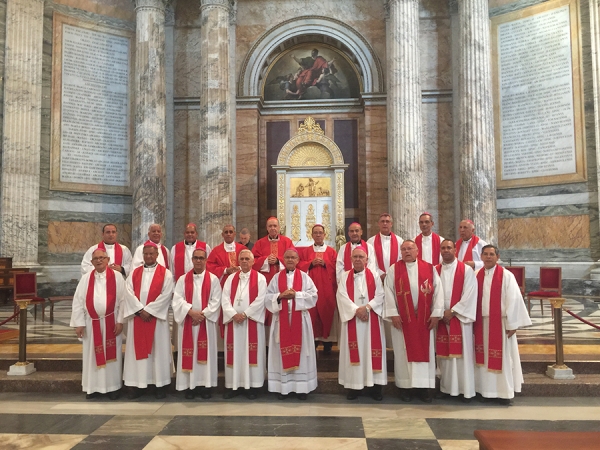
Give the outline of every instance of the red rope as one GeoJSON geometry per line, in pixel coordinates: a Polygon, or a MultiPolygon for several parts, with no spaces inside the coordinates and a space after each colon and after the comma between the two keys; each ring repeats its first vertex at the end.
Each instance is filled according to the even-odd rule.
{"type": "Polygon", "coordinates": [[[569,310],[563,308],[564,312],[565,311],[572,316],[582,322],[596,329],[600,330],[600,326],[599,326],[584,319],[574,313],[569,310]]]}
{"type": "Polygon", "coordinates": [[[14,318],[21,313],[18,311],[11,316],[2,322],[0,322],[0,326],[1,326],[5,324],[14,318]]]}

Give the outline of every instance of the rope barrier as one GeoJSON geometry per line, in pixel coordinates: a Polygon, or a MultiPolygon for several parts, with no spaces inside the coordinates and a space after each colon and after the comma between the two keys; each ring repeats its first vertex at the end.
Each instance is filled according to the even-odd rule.
{"type": "Polygon", "coordinates": [[[582,318],[569,310],[565,308],[562,309],[572,316],[582,322],[596,329],[600,330],[600,326],[590,322],[582,318]]]}
{"type": "Polygon", "coordinates": [[[16,317],[16,316],[20,314],[20,311],[18,311],[11,316],[5,320],[1,322],[0,321],[0,326],[4,325],[5,324],[16,317]]]}

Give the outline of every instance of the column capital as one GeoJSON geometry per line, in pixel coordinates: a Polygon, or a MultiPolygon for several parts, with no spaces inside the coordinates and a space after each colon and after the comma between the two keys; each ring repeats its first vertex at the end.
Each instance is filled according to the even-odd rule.
{"type": "Polygon", "coordinates": [[[224,9],[229,12],[233,6],[234,0],[200,0],[200,10],[218,8],[224,9]]]}
{"type": "Polygon", "coordinates": [[[163,11],[172,3],[172,0],[132,0],[133,4],[134,2],[136,12],[140,10],[149,9],[157,9],[163,11]]]}

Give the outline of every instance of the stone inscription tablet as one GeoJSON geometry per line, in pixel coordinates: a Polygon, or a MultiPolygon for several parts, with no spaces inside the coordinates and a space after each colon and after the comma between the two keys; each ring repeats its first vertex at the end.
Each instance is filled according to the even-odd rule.
{"type": "Polygon", "coordinates": [[[531,14],[526,10],[520,11],[520,16],[503,22],[499,21],[493,27],[495,41],[496,133],[496,148],[500,155],[497,168],[499,187],[511,187],[538,184],[548,184],[582,180],[582,175],[578,174],[578,159],[583,158],[583,142],[578,133],[581,128],[580,99],[580,87],[578,58],[574,58],[573,29],[577,30],[573,23],[574,15],[569,1],[553,2],[551,9],[546,4],[546,10],[531,14]]]}
{"type": "Polygon", "coordinates": [[[60,73],[60,84],[55,80],[53,88],[58,89],[58,93],[53,91],[53,100],[59,100],[53,104],[53,111],[61,120],[53,125],[53,162],[52,189],[130,194],[131,118],[130,95],[131,65],[131,37],[117,34],[112,29],[108,31],[62,22],[61,27],[60,60],[52,67],[60,73]]]}

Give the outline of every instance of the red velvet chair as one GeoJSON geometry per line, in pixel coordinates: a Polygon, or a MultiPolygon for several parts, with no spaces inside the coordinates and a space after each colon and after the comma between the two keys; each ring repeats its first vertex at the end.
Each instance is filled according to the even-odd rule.
{"type": "Polygon", "coordinates": [[[504,268],[514,275],[518,285],[521,291],[521,293],[525,300],[525,267],[523,266],[509,266],[504,268]]]}
{"type": "Polygon", "coordinates": [[[530,315],[531,307],[531,300],[540,300],[540,305],[542,314],[543,316],[543,301],[552,298],[562,297],[562,271],[561,267],[540,267],[540,291],[529,292],[527,295],[528,311],[530,315]]]}
{"type": "MultiPolygon", "coordinates": [[[[35,272],[29,272],[27,273],[15,273],[14,278],[13,299],[15,302],[14,309],[16,313],[19,309],[18,305],[15,301],[19,300],[30,300],[30,304],[34,305],[35,309],[34,312],[37,317],[37,305],[42,305],[42,318],[44,321],[44,315],[45,299],[37,296],[37,280],[35,272]]],[[[17,316],[17,322],[19,317],[17,316]]]]}

